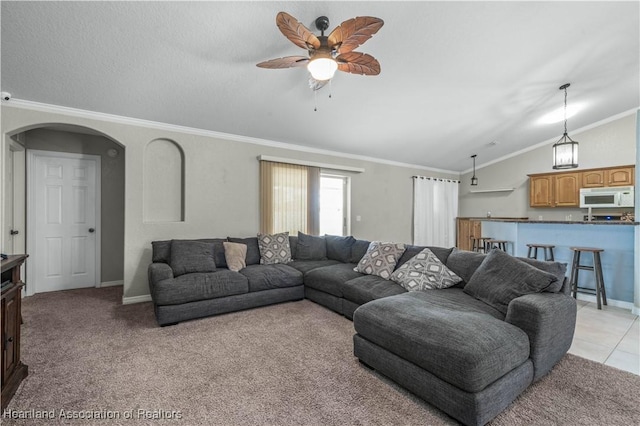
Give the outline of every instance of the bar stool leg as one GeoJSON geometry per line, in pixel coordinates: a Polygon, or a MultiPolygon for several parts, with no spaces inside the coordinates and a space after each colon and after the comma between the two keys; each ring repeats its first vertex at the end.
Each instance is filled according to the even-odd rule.
{"type": "Polygon", "coordinates": [[[595,251],[594,256],[594,267],[596,267],[596,284],[601,287],[602,303],[607,306],[606,291],[604,285],[600,253],[595,251]]]}
{"type": "Polygon", "coordinates": [[[548,261],[554,261],[554,255],[553,248],[554,247],[544,248],[545,252],[545,260],[548,261]],[[547,256],[547,248],[549,251],[549,255],[547,256]]]}
{"type": "Polygon", "coordinates": [[[594,271],[595,281],[595,285],[597,304],[597,309],[600,310],[601,308],[601,285],[599,277],[597,270],[597,253],[594,252],[593,255],[594,271]]]}
{"type": "MultiPolygon", "coordinates": [[[[532,258],[532,252],[534,248],[534,247],[529,246],[531,247],[528,247],[528,251],[527,256],[528,258],[532,258]]],[[[537,258],[537,255],[536,256],[537,258]]]]}
{"type": "Polygon", "coordinates": [[[570,278],[570,284],[573,298],[577,298],[577,293],[578,271],[578,267],[580,255],[580,251],[574,251],[571,273],[570,278]]]}

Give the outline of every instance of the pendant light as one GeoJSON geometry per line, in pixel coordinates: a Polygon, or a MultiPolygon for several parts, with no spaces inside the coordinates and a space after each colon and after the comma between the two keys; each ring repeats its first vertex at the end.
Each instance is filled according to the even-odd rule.
{"type": "Polygon", "coordinates": [[[571,85],[567,83],[559,87],[559,90],[564,90],[564,134],[553,146],[553,169],[569,169],[578,167],[578,142],[573,140],[568,136],[567,129],[567,88],[571,85]]]}
{"type": "Polygon", "coordinates": [[[478,180],[476,176],[475,175],[475,161],[477,154],[476,156],[475,154],[470,157],[473,159],[473,175],[471,179],[471,186],[477,186],[478,184],[478,180]]]}

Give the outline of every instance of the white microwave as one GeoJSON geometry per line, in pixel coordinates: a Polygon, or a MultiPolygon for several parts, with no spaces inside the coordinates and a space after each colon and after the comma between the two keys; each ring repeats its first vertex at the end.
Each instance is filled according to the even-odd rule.
{"type": "Polygon", "coordinates": [[[634,207],[634,186],[627,186],[625,187],[581,188],[580,190],[580,208],[606,208],[629,207],[634,207]]]}

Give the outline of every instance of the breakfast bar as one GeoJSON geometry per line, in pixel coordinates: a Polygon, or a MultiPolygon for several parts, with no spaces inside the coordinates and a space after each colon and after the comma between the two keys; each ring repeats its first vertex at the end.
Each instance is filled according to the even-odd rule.
{"type": "MultiPolygon", "coordinates": [[[[607,297],[613,300],[633,304],[634,298],[634,230],[639,222],[605,221],[539,221],[516,219],[487,219],[482,220],[482,233],[496,239],[508,240],[507,252],[516,256],[527,257],[528,243],[549,244],[555,245],[555,260],[568,264],[567,275],[569,277],[573,253],[569,247],[598,247],[604,249],[602,256],[602,269],[607,297]]],[[[595,288],[595,279],[592,273],[584,273],[579,275],[579,287],[595,288]]],[[[592,261],[588,255],[580,261],[590,265],[592,261]]]]}

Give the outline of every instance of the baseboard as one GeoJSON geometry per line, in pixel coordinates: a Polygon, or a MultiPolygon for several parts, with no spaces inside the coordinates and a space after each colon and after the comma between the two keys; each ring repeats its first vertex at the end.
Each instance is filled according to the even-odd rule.
{"type": "Polygon", "coordinates": [[[147,295],[134,296],[128,297],[124,297],[123,295],[122,302],[124,305],[131,304],[148,302],[152,301],[151,295],[147,293],[147,295]]]}
{"type": "Polygon", "coordinates": [[[116,281],[101,282],[98,287],[107,287],[123,285],[124,284],[123,280],[114,280],[116,281]]]}
{"type": "MultiPolygon", "coordinates": [[[[632,302],[619,301],[617,300],[607,298],[607,302],[608,306],[618,307],[621,308],[626,309],[630,311],[635,314],[637,314],[637,310],[632,302]]],[[[596,299],[595,295],[584,294],[578,293],[577,296],[577,300],[585,301],[593,303],[597,303],[597,299],[596,299]]]]}

